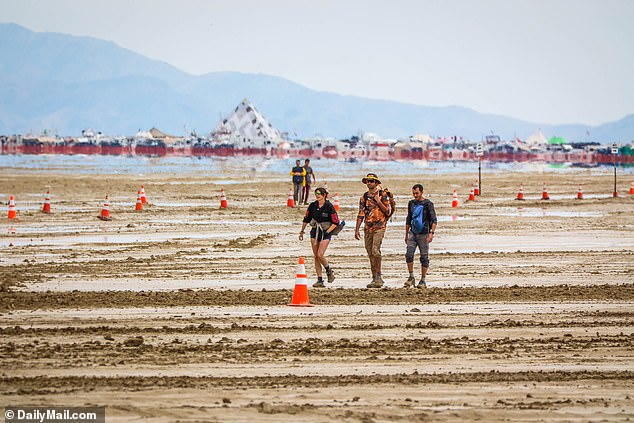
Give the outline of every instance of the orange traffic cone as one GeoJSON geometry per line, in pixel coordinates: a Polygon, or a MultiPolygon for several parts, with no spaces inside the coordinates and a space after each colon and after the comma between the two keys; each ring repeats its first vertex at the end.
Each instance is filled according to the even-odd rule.
{"type": "Polygon", "coordinates": [[[629,191],[630,196],[631,195],[634,195],[634,181],[632,181],[631,184],[629,191]]]}
{"type": "Polygon", "coordinates": [[[144,204],[148,203],[147,202],[146,193],[145,195],[144,185],[142,185],[140,192],[141,203],[144,204]]]}
{"type": "Polygon", "coordinates": [[[478,196],[480,195],[479,184],[477,179],[474,183],[474,195],[478,196]]]}
{"type": "Polygon", "coordinates": [[[468,201],[475,201],[475,197],[474,188],[471,188],[470,191],[469,196],[467,200],[468,201]]]}
{"type": "Polygon", "coordinates": [[[453,198],[452,202],[451,207],[454,208],[458,207],[458,201],[456,189],[454,187],[453,194],[453,198]]]}
{"type": "Polygon", "coordinates": [[[222,209],[226,209],[228,208],[228,204],[224,189],[222,187],[221,189],[220,204],[220,208],[222,209]]]}
{"type": "Polygon", "coordinates": [[[519,190],[517,194],[516,200],[524,200],[523,190],[523,186],[521,184],[519,190]]]}
{"type": "Polygon", "coordinates": [[[135,211],[142,211],[143,208],[141,198],[141,192],[140,189],[137,193],[137,199],[135,207],[135,211]]]}
{"type": "Polygon", "coordinates": [[[42,212],[45,213],[51,213],[50,196],[50,190],[48,190],[46,194],[45,200],[42,208],[42,212]]]}
{"type": "Polygon", "coordinates": [[[287,201],[287,206],[290,207],[294,208],[295,206],[294,198],[293,196],[293,192],[292,187],[289,191],[287,201]]]}
{"type": "Polygon", "coordinates": [[[15,219],[17,215],[16,209],[15,206],[14,196],[12,194],[10,197],[9,204],[8,215],[8,219],[15,219]]]}
{"type": "Polygon", "coordinates": [[[542,198],[540,199],[544,200],[548,200],[550,199],[548,193],[545,181],[544,183],[543,186],[542,198]]]}
{"type": "Polygon", "coordinates": [[[339,211],[340,207],[339,202],[338,193],[335,193],[334,200],[334,207],[336,211],[339,211]]]}
{"type": "Polygon", "coordinates": [[[578,188],[578,190],[577,194],[576,199],[580,199],[579,200],[583,199],[583,194],[582,187],[581,183],[578,188]]]}
{"type": "Polygon", "coordinates": [[[112,220],[110,216],[109,210],[108,195],[106,195],[105,200],[102,207],[101,213],[99,217],[99,219],[106,221],[108,221],[112,220]]]}
{"type": "Polygon", "coordinates": [[[292,300],[289,306],[300,306],[311,307],[314,305],[310,303],[308,294],[307,279],[305,269],[305,264],[304,257],[300,257],[297,269],[296,279],[296,283],[294,289],[292,300]]]}

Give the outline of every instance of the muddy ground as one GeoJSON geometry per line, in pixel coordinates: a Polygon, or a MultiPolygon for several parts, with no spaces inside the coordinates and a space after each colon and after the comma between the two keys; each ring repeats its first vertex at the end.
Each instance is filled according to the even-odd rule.
{"type": "Polygon", "coordinates": [[[15,195],[19,219],[9,222],[4,206],[0,222],[0,405],[105,405],[109,421],[335,421],[358,422],[403,421],[626,421],[634,416],[634,196],[627,195],[629,181],[620,188],[621,198],[611,199],[612,179],[608,171],[523,172],[499,171],[485,177],[482,195],[474,202],[465,202],[474,176],[459,174],[426,174],[417,179],[394,175],[379,175],[397,197],[398,208],[383,246],[385,289],[366,290],[370,278],[362,242],[354,240],[353,228],[362,175],[318,174],[340,198],[341,215],[349,225],[327,250],[338,279],[325,289],[308,291],[314,307],[289,308],[299,256],[304,256],[310,284],[315,277],[309,243],[297,239],[304,208],[286,208],[289,185],[281,176],[260,172],[243,182],[233,167],[222,175],[223,185],[211,176],[189,174],[101,175],[15,168],[0,170],[0,201],[6,205],[9,195],[15,195]],[[436,207],[440,222],[431,250],[427,290],[402,289],[405,278],[403,227],[410,186],[421,181],[436,207]],[[149,202],[142,212],[133,212],[136,192],[144,184],[149,202]],[[111,222],[97,220],[106,192],[110,198],[111,222]],[[47,188],[51,189],[53,215],[39,213],[47,188]],[[230,209],[219,210],[219,188],[226,190],[230,209]],[[452,188],[458,189],[460,207],[450,208],[452,188]],[[547,182],[551,201],[540,201],[542,183],[547,182]],[[579,184],[583,184],[585,200],[574,200],[579,184]],[[526,201],[513,200],[521,183],[526,201]]]}

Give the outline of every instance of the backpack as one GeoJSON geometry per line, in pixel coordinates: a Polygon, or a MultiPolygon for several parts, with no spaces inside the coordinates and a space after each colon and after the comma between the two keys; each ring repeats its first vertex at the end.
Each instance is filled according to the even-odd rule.
{"type": "MultiPolygon", "coordinates": [[[[390,219],[394,213],[396,208],[396,202],[395,202],[393,194],[386,188],[379,190],[379,196],[382,197],[384,193],[388,196],[389,208],[389,213],[387,216],[388,219],[390,219]]],[[[365,191],[364,196],[364,204],[366,203],[368,198],[369,198],[369,193],[365,191]]]]}
{"type": "Polygon", "coordinates": [[[414,234],[422,234],[425,228],[424,213],[424,206],[421,204],[415,204],[412,210],[411,229],[414,234]]]}
{"type": "Polygon", "coordinates": [[[339,224],[336,227],[330,234],[335,236],[339,234],[343,229],[345,225],[345,221],[343,220],[341,220],[339,224]]]}

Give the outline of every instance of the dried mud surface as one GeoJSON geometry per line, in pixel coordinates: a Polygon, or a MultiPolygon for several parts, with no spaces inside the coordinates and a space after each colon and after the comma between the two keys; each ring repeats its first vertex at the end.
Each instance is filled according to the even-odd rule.
{"type": "MultiPolygon", "coordinates": [[[[338,279],[324,290],[309,289],[313,307],[289,307],[298,256],[305,255],[310,284],[314,276],[309,244],[296,240],[303,209],[286,209],[287,183],[254,181],[226,186],[230,210],[218,210],[218,185],[209,177],[34,174],[1,170],[0,192],[17,196],[19,221],[0,220],[0,405],[106,405],[108,420],[161,422],[184,421],[330,421],[363,422],[400,421],[627,421],[634,418],[634,198],[611,199],[611,177],[584,170],[559,174],[515,174],[507,171],[487,176],[485,190],[475,203],[464,203],[471,175],[432,176],[423,180],[442,220],[431,248],[428,290],[404,289],[403,212],[413,180],[385,176],[383,183],[396,193],[400,209],[388,230],[383,250],[385,289],[369,290],[366,252],[347,228],[328,250],[338,279]],[[54,215],[43,215],[37,211],[44,186],[51,186],[54,215]],[[102,193],[110,193],[112,222],[97,221],[102,193]],[[144,183],[150,204],[140,213],[133,212],[136,189],[144,183]],[[453,186],[461,192],[461,207],[449,208],[453,186]],[[549,203],[538,200],[543,181],[551,187],[549,203]],[[520,182],[528,199],[520,204],[513,199],[520,182]],[[586,201],[573,200],[579,182],[584,184],[586,201]]],[[[352,226],[361,183],[319,173],[340,196],[342,217],[352,226]]]]}

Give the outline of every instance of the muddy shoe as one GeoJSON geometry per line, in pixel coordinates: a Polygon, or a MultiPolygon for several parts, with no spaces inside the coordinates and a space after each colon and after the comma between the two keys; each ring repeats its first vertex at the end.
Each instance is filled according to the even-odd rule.
{"type": "Polygon", "coordinates": [[[416,287],[420,289],[424,289],[428,287],[427,286],[424,280],[420,280],[417,286],[416,287]]]}
{"type": "Polygon", "coordinates": [[[372,281],[372,282],[367,285],[367,288],[380,288],[383,286],[384,282],[380,276],[375,276],[372,281]]]}
{"type": "Polygon", "coordinates": [[[333,271],[332,269],[328,271],[327,272],[327,279],[328,283],[333,283],[335,280],[335,276],[333,271]]]}
{"type": "Polygon", "coordinates": [[[404,285],[405,288],[411,287],[415,285],[415,280],[414,276],[409,276],[407,280],[404,285]]]}
{"type": "Polygon", "coordinates": [[[324,285],[323,281],[318,281],[312,285],[314,286],[312,287],[317,288],[322,288],[326,286],[324,285]]]}

